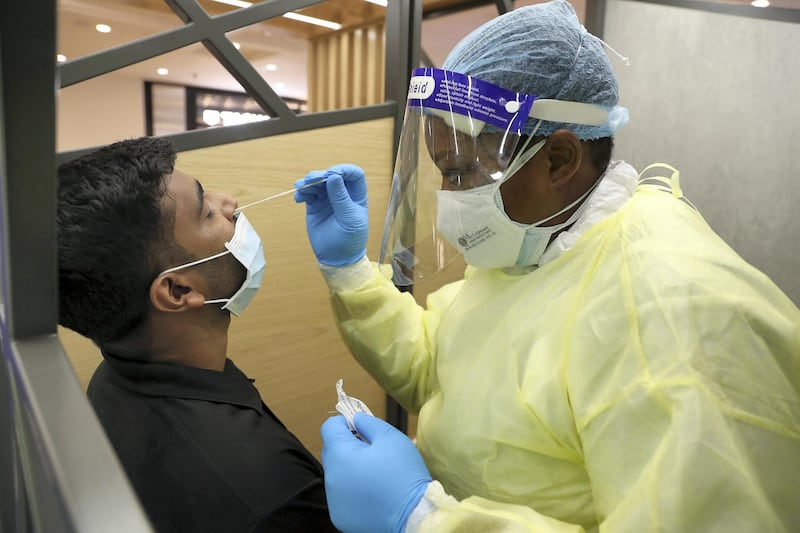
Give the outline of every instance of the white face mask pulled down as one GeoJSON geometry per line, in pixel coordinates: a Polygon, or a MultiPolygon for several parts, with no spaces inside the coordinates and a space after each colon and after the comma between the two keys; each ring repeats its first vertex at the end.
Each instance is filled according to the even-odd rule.
{"type": "Polygon", "coordinates": [[[583,203],[565,222],[550,226],[542,225],[568,211],[585,200],[593,190],[594,186],[576,200],[551,216],[528,225],[512,221],[505,212],[499,187],[536,155],[546,141],[542,140],[528,150],[524,147],[518,156],[510,164],[497,182],[465,191],[455,191],[443,190],[437,191],[437,229],[448,241],[463,254],[467,263],[477,268],[500,268],[537,265],[553,235],[563,229],[568,227],[580,218],[587,204],[583,203]]]}
{"type": "Polygon", "coordinates": [[[230,254],[246,268],[246,276],[242,285],[230,298],[206,300],[204,304],[225,303],[222,307],[235,316],[239,316],[250,302],[259,288],[261,283],[266,265],[262,243],[257,233],[243,213],[238,212],[236,216],[234,233],[230,240],[225,243],[226,251],[198,260],[164,270],[160,275],[197,265],[230,254]]]}

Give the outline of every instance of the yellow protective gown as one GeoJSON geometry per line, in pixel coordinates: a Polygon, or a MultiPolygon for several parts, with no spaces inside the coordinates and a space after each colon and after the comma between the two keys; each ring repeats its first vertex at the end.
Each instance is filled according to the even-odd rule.
{"type": "Polygon", "coordinates": [[[436,509],[422,522],[421,531],[472,531],[749,532],[800,531],[800,310],[764,275],[745,262],[714,233],[696,211],[674,195],[644,183],[617,212],[594,225],[563,255],[526,275],[511,276],[500,270],[468,270],[465,280],[444,287],[429,297],[425,310],[376,271],[374,277],[359,289],[332,293],[331,298],[340,333],[359,362],[407,410],[418,413],[417,444],[435,480],[424,497],[436,509]]]}

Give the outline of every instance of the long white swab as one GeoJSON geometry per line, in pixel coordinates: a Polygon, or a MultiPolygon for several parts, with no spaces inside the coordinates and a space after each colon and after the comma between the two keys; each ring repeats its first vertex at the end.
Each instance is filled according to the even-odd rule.
{"type": "Polygon", "coordinates": [[[242,210],[276,198],[290,194],[305,188],[325,182],[329,178],[325,177],[316,181],[308,183],[300,187],[290,189],[248,204],[238,207],[235,212],[243,211],[242,210]]]}

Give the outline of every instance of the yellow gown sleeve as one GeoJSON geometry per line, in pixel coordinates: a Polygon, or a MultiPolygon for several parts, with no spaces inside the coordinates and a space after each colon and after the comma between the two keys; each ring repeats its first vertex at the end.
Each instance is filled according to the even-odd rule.
{"type": "Polygon", "coordinates": [[[484,498],[473,496],[459,502],[447,494],[439,483],[435,481],[428,486],[424,496],[426,503],[433,509],[418,523],[408,527],[404,533],[439,533],[443,532],[466,533],[580,533],[586,531],[580,526],[559,521],[537,512],[529,507],[492,501],[484,498]]]}
{"type": "Polygon", "coordinates": [[[425,309],[418,305],[411,294],[400,292],[380,271],[373,263],[374,277],[358,289],[331,293],[330,298],[335,320],[342,339],[361,366],[407,411],[416,413],[429,395],[435,384],[435,350],[433,339],[441,314],[458,291],[462,282],[451,283],[428,296],[425,309]]]}

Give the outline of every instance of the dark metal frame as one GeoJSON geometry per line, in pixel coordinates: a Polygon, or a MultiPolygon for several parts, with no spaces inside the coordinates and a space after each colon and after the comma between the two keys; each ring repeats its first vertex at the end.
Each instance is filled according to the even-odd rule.
{"type": "Polygon", "coordinates": [[[55,2],[37,2],[1,2],[0,7],[0,77],[2,81],[2,104],[0,108],[0,129],[3,143],[0,152],[0,193],[2,261],[2,286],[0,396],[0,451],[3,469],[0,479],[0,530],[11,532],[150,532],[149,525],[115,456],[99,426],[56,336],[57,306],[56,267],[55,172],[55,2]]]}
{"type": "MultiPolygon", "coordinates": [[[[284,102],[226,36],[228,32],[305,7],[319,3],[324,0],[271,0],[216,16],[209,16],[195,0],[164,0],[186,25],[64,63],[58,67],[62,88],[198,42],[202,43],[252,97],[265,109],[272,109],[278,117],[268,121],[230,127],[191,131],[164,137],[171,139],[180,151],[206,147],[292,132],[395,116],[397,96],[405,94],[406,80],[402,89],[398,90],[399,80],[386,79],[386,102],[378,105],[326,112],[295,115],[284,102]]],[[[415,22],[407,17],[408,6],[420,0],[393,0],[387,9],[386,57],[401,60],[408,55],[410,29],[415,22]]],[[[58,154],[57,162],[63,162],[93,149],[87,148],[58,154]]],[[[387,75],[394,75],[393,69],[387,69],[387,75]]]]}
{"type": "MultiPolygon", "coordinates": [[[[399,68],[385,68],[385,100],[395,102],[394,117],[394,142],[392,162],[395,160],[404,116],[406,95],[411,73],[420,63],[420,50],[419,46],[421,30],[422,10],[422,0],[409,0],[405,2],[390,1],[387,7],[386,42],[387,50],[387,64],[395,64],[399,68]],[[399,25],[389,24],[389,20],[408,20],[408,25],[399,25]],[[390,43],[398,43],[397,49],[389,52],[390,43]],[[397,62],[389,63],[389,58],[393,58],[397,62]]],[[[391,396],[386,394],[386,420],[404,433],[408,431],[408,414],[391,396]]]]}

